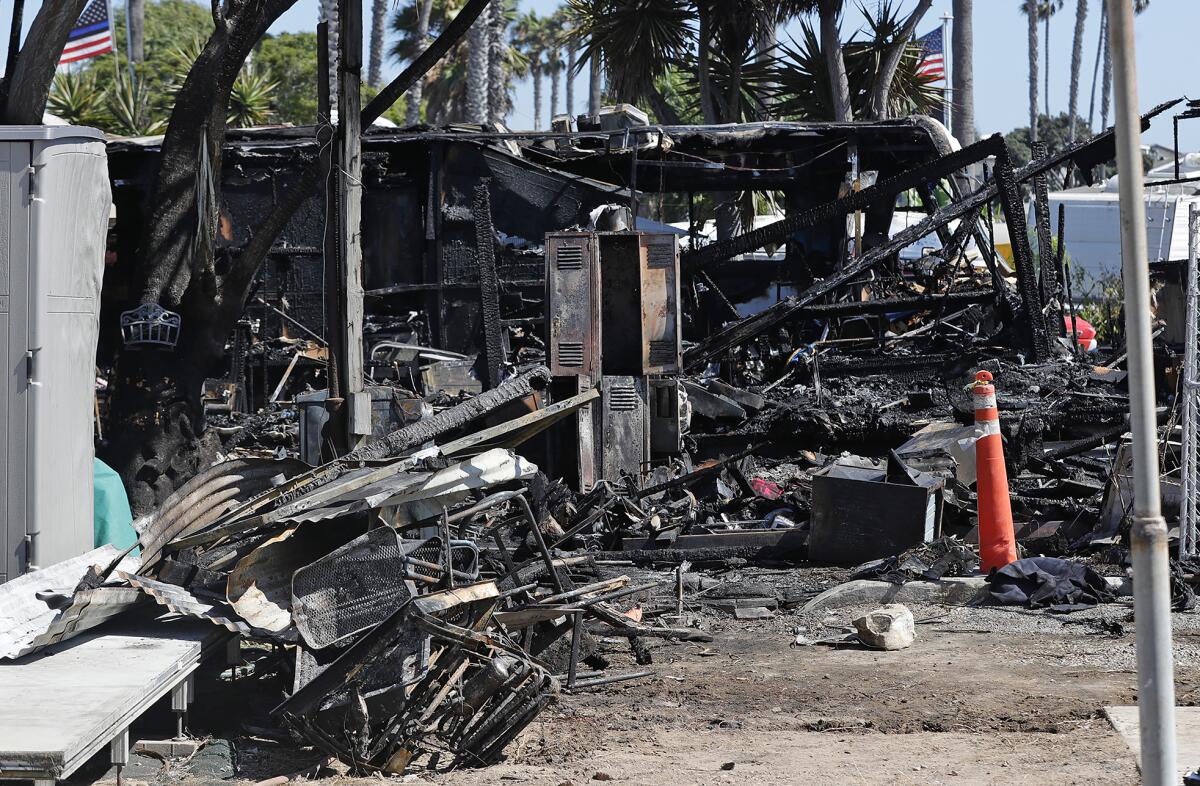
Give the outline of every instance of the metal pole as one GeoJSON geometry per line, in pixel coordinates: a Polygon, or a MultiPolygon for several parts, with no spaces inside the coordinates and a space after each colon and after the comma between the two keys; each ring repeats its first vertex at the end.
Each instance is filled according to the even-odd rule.
{"type": "Polygon", "coordinates": [[[1161,513],[1150,313],[1150,300],[1139,117],[1137,103],[1133,8],[1129,0],[1105,0],[1109,20],[1116,105],[1115,124],[1121,222],[1122,263],[1125,306],[1133,461],[1134,497],[1132,534],[1141,760],[1141,773],[1146,786],[1166,786],[1177,782],[1173,664],[1170,609],[1167,529],[1161,513]]]}
{"type": "Polygon", "coordinates": [[[944,80],[943,95],[943,114],[944,124],[948,132],[953,134],[952,115],[953,89],[952,84],[952,69],[954,65],[951,61],[951,37],[950,24],[953,18],[952,14],[946,13],[940,18],[942,23],[942,37],[944,80]]]}
{"type": "Polygon", "coordinates": [[[1197,456],[1198,451],[1197,430],[1197,396],[1200,389],[1200,374],[1197,337],[1198,325],[1198,294],[1198,260],[1200,256],[1200,213],[1194,203],[1189,206],[1189,256],[1183,283],[1186,306],[1185,319],[1185,348],[1182,382],[1179,389],[1182,399],[1181,496],[1179,551],[1180,559],[1195,554],[1197,535],[1197,507],[1195,497],[1198,489],[1197,456]]]}

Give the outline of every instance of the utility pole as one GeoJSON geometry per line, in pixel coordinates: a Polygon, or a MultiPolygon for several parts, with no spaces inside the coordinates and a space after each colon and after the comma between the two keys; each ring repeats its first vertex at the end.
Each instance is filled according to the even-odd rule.
{"type": "Polygon", "coordinates": [[[1129,0],[1106,0],[1114,74],[1116,151],[1118,164],[1122,259],[1128,363],[1134,486],[1133,522],[1131,531],[1135,608],[1141,772],[1146,786],[1166,786],[1177,782],[1174,690],[1167,530],[1161,510],[1144,198],[1136,78],[1133,8],[1129,0]]]}
{"type": "Polygon", "coordinates": [[[339,59],[337,71],[338,120],[335,188],[338,208],[338,255],[342,276],[336,295],[341,303],[342,324],[330,327],[336,337],[340,356],[337,368],[339,388],[345,401],[344,420],[348,449],[354,449],[371,430],[371,410],[369,394],[364,392],[361,215],[362,186],[361,123],[362,19],[362,0],[339,0],[339,59]]]}

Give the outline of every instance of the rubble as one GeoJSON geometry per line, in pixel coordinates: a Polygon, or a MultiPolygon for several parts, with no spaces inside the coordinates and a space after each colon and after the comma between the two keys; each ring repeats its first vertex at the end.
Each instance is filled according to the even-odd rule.
{"type": "Polygon", "coordinates": [[[888,604],[856,618],[852,621],[859,640],[865,645],[872,648],[891,651],[904,649],[912,645],[915,639],[915,625],[912,612],[903,604],[888,604]]]}
{"type": "MultiPolygon", "coordinates": [[[[341,453],[329,451],[328,348],[305,314],[259,300],[281,335],[249,323],[236,339],[232,377],[206,385],[207,426],[221,438],[221,458],[135,521],[141,551],[87,586],[64,565],[63,608],[99,591],[130,593],[273,649],[285,695],[270,714],[275,724],[362,774],[491,765],[545,708],[578,692],[655,675],[650,639],[709,641],[705,614],[752,624],[789,613],[887,603],[852,622],[867,647],[901,651],[915,641],[913,612],[895,601],[959,604],[1014,598],[1012,587],[1041,579],[1025,599],[1032,607],[1112,600],[1110,588],[1094,569],[1123,576],[1128,543],[1127,399],[1117,346],[1092,356],[1080,352],[1062,317],[1067,281],[1048,262],[1033,259],[1018,190],[1030,186],[1041,205],[1048,171],[1066,166],[1084,174],[1112,153],[1109,132],[1015,170],[999,135],[953,151],[917,120],[874,124],[757,124],[732,130],[630,127],[619,146],[604,134],[568,134],[547,142],[453,131],[369,134],[367,168],[376,179],[414,150],[437,149],[437,160],[412,178],[452,182],[428,238],[441,278],[419,293],[394,282],[371,284],[365,350],[372,432],[341,453]],[[752,162],[778,162],[782,144],[809,145],[804,136],[857,144],[882,162],[875,184],[790,211],[775,223],[703,245],[695,232],[596,229],[597,220],[639,225],[634,183],[607,186],[589,178],[603,170],[657,166],[674,189],[698,177],[670,152],[745,146],[752,162]],[[974,409],[968,386],[979,369],[994,375],[1018,542],[1027,557],[986,578],[979,576],[974,409]],[[799,240],[857,213],[889,212],[906,193],[920,195],[925,218],[892,234],[872,227],[827,259],[801,254],[799,240]],[[737,269],[766,247],[792,245],[783,260],[792,294],[751,312],[736,288],[737,269]],[[798,572],[832,565],[841,584],[803,588],[738,578],[746,567],[798,572]],[[562,189],[543,213],[515,216],[507,197],[528,192],[533,174],[562,189]],[[628,639],[638,670],[610,671],[599,654],[599,640],[628,639]],[[990,238],[996,214],[1008,222],[1014,258],[1003,258],[990,238]],[[928,236],[940,245],[906,261],[898,252],[928,236]],[[975,183],[965,170],[991,158],[990,179],[975,183]],[[888,158],[888,144],[901,134],[913,146],[888,158]],[[648,133],[679,139],[646,149],[648,133]],[[469,303],[446,294],[453,287],[474,293],[469,303]],[[1068,565],[1061,583],[1044,578],[1068,565]]],[[[65,637],[62,613],[42,610],[0,654],[13,658],[65,637]]],[[[248,169],[305,148],[246,131],[229,154],[248,169]]],[[[118,165],[135,173],[148,151],[131,144],[117,151],[118,165]]],[[[1160,372],[1178,374],[1177,348],[1159,339],[1160,372]]],[[[707,183],[735,188],[749,166],[707,183]]],[[[1166,396],[1161,419],[1169,441],[1177,431],[1166,396]]],[[[1164,454],[1164,473],[1178,468],[1177,450],[1164,454]]],[[[1036,233],[1044,241],[1050,229],[1038,211],[1036,233]]],[[[841,169],[814,176],[839,183],[841,169]]]]}

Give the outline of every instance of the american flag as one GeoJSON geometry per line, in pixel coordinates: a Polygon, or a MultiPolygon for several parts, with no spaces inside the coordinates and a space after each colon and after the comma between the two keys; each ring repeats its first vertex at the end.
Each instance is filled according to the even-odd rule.
{"type": "Polygon", "coordinates": [[[112,31],[107,0],[90,0],[77,20],[75,28],[70,32],[59,61],[61,65],[83,60],[113,51],[112,31]]]}
{"type": "Polygon", "coordinates": [[[918,39],[917,43],[922,46],[922,58],[917,71],[920,76],[933,80],[944,80],[945,76],[943,31],[941,27],[937,27],[933,31],[918,39]]]}

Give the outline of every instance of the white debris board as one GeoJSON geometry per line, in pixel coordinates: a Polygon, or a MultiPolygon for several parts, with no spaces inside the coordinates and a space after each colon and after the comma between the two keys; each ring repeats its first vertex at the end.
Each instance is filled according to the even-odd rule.
{"type": "MultiPolygon", "coordinates": [[[[1176,716],[1177,774],[1182,775],[1200,767],[1200,707],[1182,707],[1175,707],[1176,716]]],[[[1140,763],[1140,726],[1137,706],[1106,706],[1104,710],[1105,715],[1140,763]]]]}
{"type": "Polygon", "coordinates": [[[215,626],[186,620],[159,621],[143,620],[132,623],[118,623],[83,635],[12,662],[0,663],[0,778],[47,779],[67,777],[194,670],[200,663],[202,650],[222,640],[228,633],[215,626]]]}

